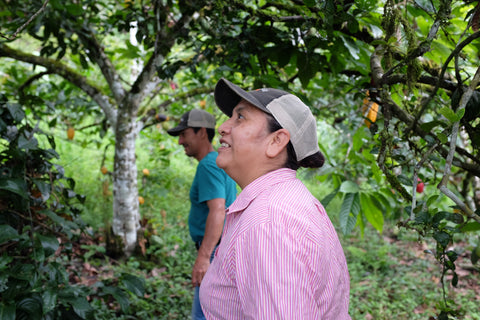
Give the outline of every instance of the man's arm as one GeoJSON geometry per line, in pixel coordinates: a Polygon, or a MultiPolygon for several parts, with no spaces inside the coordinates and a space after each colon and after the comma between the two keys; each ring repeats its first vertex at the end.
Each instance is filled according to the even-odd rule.
{"type": "Polygon", "coordinates": [[[206,221],[205,234],[198,252],[197,257],[192,272],[192,282],[193,286],[199,286],[210,264],[210,257],[221,236],[223,228],[225,216],[225,199],[221,198],[215,198],[217,199],[208,200],[207,205],[209,209],[209,213],[206,221]]]}

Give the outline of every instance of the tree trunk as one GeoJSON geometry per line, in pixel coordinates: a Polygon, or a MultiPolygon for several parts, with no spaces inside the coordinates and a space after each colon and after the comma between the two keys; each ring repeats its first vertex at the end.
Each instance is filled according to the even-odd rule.
{"type": "Polygon", "coordinates": [[[137,238],[137,231],[140,226],[139,222],[140,220],[137,185],[137,172],[135,152],[135,142],[137,135],[135,124],[136,114],[132,109],[128,108],[130,112],[125,112],[124,107],[118,113],[116,132],[113,189],[114,196],[113,207],[113,221],[112,228],[115,235],[122,237],[126,256],[130,256],[135,249],[137,238]]]}

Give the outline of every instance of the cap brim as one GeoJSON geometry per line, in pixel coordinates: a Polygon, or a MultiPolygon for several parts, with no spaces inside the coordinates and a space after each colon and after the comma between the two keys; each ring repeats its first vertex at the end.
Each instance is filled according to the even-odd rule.
{"type": "Polygon", "coordinates": [[[189,127],[183,124],[181,124],[171,129],[167,130],[167,133],[172,136],[179,136],[181,132],[189,127]]]}
{"type": "Polygon", "coordinates": [[[270,111],[257,99],[250,93],[244,90],[238,86],[223,78],[222,78],[217,82],[214,93],[215,101],[217,105],[223,113],[230,117],[232,116],[233,110],[242,99],[247,101],[256,107],[265,112],[270,114],[270,111]]]}

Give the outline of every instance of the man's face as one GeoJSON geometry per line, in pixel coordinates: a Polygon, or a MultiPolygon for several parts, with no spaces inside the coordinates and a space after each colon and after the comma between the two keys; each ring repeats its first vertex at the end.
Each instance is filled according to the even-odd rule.
{"type": "Polygon", "coordinates": [[[184,130],[179,134],[179,139],[178,143],[184,147],[185,153],[186,155],[190,157],[194,157],[197,155],[198,151],[198,144],[199,146],[198,139],[199,139],[198,134],[200,131],[196,133],[194,131],[192,128],[188,128],[184,130]]]}
{"type": "Polygon", "coordinates": [[[218,150],[217,165],[222,168],[235,180],[241,185],[240,180],[244,180],[248,182],[251,174],[265,164],[265,152],[269,134],[267,127],[267,121],[266,114],[247,102],[241,101],[234,109],[231,118],[223,123],[219,128],[219,131],[222,136],[220,140],[221,145],[218,150]]]}

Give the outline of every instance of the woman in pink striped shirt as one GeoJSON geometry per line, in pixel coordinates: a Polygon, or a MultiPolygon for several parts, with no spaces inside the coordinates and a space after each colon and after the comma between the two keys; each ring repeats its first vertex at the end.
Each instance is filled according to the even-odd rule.
{"type": "Polygon", "coordinates": [[[215,87],[215,99],[218,106],[230,118],[219,127],[221,146],[218,151],[217,165],[237,182],[242,191],[228,209],[221,243],[215,254],[213,262],[202,281],[200,289],[201,305],[207,319],[333,319],[337,320],[350,319],[348,314],[349,294],[349,276],[344,253],[334,228],[321,204],[296,177],[296,170],[300,167],[318,168],[324,164],[324,158],[318,147],[316,121],[308,107],[297,97],[284,91],[267,88],[248,92],[222,78],[215,87]]]}

